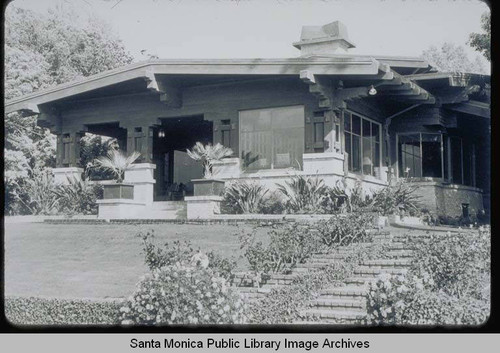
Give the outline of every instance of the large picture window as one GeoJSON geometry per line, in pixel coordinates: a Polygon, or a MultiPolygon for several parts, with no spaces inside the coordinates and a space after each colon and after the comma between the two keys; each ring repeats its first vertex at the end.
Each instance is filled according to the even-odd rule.
{"type": "Polygon", "coordinates": [[[263,109],[240,111],[239,116],[240,146],[240,152],[244,168],[249,170],[284,168],[302,165],[302,155],[304,152],[304,106],[292,106],[286,107],[263,109]]]}
{"type": "Polygon", "coordinates": [[[399,171],[399,176],[418,177],[431,177],[442,178],[442,171],[443,167],[442,160],[442,135],[430,133],[416,133],[412,134],[398,134],[398,149],[399,171]]]}
{"type": "Polygon", "coordinates": [[[344,128],[345,150],[348,154],[348,171],[380,177],[380,138],[381,129],[379,124],[372,121],[349,112],[344,112],[344,128]]]}

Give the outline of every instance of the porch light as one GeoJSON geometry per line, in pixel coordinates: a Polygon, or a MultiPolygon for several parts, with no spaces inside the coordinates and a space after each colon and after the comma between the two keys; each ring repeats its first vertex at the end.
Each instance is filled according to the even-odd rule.
{"type": "Polygon", "coordinates": [[[160,138],[164,138],[165,136],[165,131],[162,129],[161,128],[158,132],[158,137],[160,138]]]}
{"type": "Polygon", "coordinates": [[[377,94],[377,91],[373,85],[372,84],[368,92],[369,95],[373,96],[377,94]]]}

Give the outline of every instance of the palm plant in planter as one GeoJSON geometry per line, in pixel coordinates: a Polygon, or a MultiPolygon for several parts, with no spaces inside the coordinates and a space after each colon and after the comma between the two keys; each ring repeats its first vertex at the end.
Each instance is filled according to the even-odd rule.
{"type": "Polygon", "coordinates": [[[133,199],[133,185],[123,183],[125,172],[139,157],[140,153],[135,151],[128,156],[123,152],[115,149],[108,151],[108,155],[97,158],[94,162],[97,168],[99,168],[110,171],[116,177],[116,184],[104,184],[104,199],[114,199],[118,198],[133,199]]]}
{"type": "Polygon", "coordinates": [[[210,144],[204,145],[198,141],[191,150],[187,150],[189,157],[202,163],[204,171],[203,175],[203,179],[198,179],[192,180],[194,185],[194,196],[203,196],[214,195],[219,196],[223,194],[224,182],[220,180],[214,179],[213,164],[215,161],[219,161],[225,157],[233,155],[233,150],[218,143],[215,145],[210,144]]]}

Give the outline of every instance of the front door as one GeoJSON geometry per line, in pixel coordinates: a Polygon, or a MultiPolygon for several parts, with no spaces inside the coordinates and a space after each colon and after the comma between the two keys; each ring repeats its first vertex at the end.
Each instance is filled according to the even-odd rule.
{"type": "Polygon", "coordinates": [[[212,122],[203,120],[203,116],[195,116],[193,117],[188,117],[161,119],[162,123],[155,131],[153,144],[154,158],[157,167],[156,171],[155,200],[182,200],[183,196],[192,195],[193,192],[192,179],[201,178],[203,170],[199,161],[195,161],[190,158],[186,152],[187,149],[191,149],[197,141],[206,144],[212,142],[212,122]]]}

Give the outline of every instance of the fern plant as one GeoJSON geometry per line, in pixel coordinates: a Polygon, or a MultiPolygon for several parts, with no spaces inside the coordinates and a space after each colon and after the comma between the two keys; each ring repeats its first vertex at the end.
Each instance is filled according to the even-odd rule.
{"type": "Polygon", "coordinates": [[[95,159],[95,164],[97,168],[101,168],[105,170],[109,170],[116,178],[117,183],[123,182],[125,171],[128,168],[139,158],[140,154],[139,152],[135,151],[128,156],[123,152],[115,149],[109,151],[107,156],[103,156],[95,159]]]}
{"type": "Polygon", "coordinates": [[[215,145],[210,144],[204,145],[198,141],[190,151],[188,148],[187,152],[190,158],[197,161],[201,161],[204,169],[204,178],[209,179],[213,177],[213,164],[215,161],[219,161],[225,157],[233,156],[233,151],[229,148],[224,146],[219,143],[215,145]]]}
{"type": "Polygon", "coordinates": [[[285,181],[285,185],[278,185],[278,190],[287,198],[286,207],[287,211],[294,213],[319,213],[322,209],[321,205],[324,198],[326,197],[327,187],[324,183],[323,179],[316,177],[307,177],[300,175],[294,175],[290,181],[285,181]]]}

